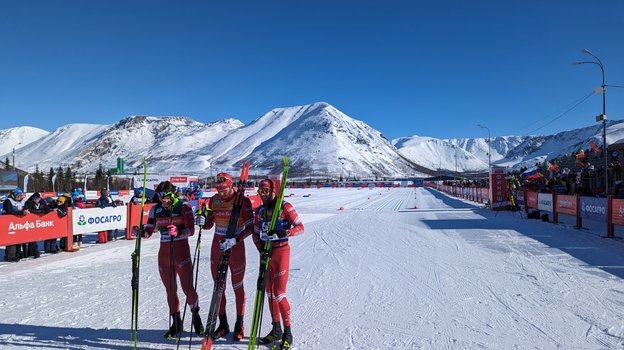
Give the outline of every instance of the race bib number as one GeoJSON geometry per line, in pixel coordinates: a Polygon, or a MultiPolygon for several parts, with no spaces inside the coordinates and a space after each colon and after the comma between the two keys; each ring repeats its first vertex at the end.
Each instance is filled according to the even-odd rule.
{"type": "Polygon", "coordinates": [[[266,241],[268,237],[268,231],[270,223],[271,222],[266,221],[264,223],[263,221],[261,227],[260,236],[261,240],[266,241]]]}

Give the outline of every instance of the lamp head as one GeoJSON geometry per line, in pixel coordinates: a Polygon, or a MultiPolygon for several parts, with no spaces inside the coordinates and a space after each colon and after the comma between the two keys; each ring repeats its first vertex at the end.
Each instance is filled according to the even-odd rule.
{"type": "Polygon", "coordinates": [[[590,50],[589,50],[585,48],[584,48],[580,51],[583,53],[589,53],[587,54],[591,53],[590,50]]]}

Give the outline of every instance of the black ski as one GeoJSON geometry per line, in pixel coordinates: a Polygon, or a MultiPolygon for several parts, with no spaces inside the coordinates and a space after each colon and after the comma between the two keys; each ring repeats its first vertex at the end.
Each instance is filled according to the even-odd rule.
{"type": "MultiPolygon", "coordinates": [[[[210,350],[212,346],[213,338],[215,334],[216,323],[221,297],[225,289],[227,273],[230,257],[231,249],[221,252],[217,269],[208,317],[205,328],[204,337],[202,341],[202,350],[210,350]]],[[[250,162],[243,162],[238,188],[233,201],[233,206],[226,233],[225,238],[233,238],[235,235],[238,221],[242,207],[246,185],[248,178],[250,162]]]]}

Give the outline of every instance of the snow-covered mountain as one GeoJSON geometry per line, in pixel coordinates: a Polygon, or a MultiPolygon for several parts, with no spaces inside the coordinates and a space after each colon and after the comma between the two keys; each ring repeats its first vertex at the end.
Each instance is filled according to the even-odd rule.
{"type": "MultiPolygon", "coordinates": [[[[486,171],[488,162],[488,138],[437,139],[421,136],[402,137],[389,142],[381,133],[361,121],[351,118],[324,101],[308,105],[274,109],[245,125],[237,119],[225,119],[205,124],[186,117],[168,117],[134,116],[125,118],[113,125],[97,124],[68,124],[49,133],[40,129],[25,127],[0,130],[0,159],[11,158],[15,146],[17,166],[32,172],[37,164],[44,172],[51,167],[70,166],[79,173],[93,173],[101,164],[104,169],[116,167],[116,157],[124,157],[126,173],[141,172],[141,157],[146,157],[150,173],[190,174],[209,175],[224,170],[237,172],[242,160],[252,160],[252,173],[262,175],[278,171],[281,155],[288,155],[291,161],[291,174],[295,177],[410,177],[422,177],[435,176],[441,173],[486,171]]],[[[496,165],[514,167],[529,165],[583,148],[588,148],[590,139],[600,146],[602,131],[600,124],[547,136],[501,136],[491,138],[491,162],[496,165]]],[[[624,121],[609,121],[607,133],[609,145],[624,141],[624,121]]]]}
{"type": "MultiPolygon", "coordinates": [[[[546,159],[553,159],[576,151],[580,148],[588,149],[592,140],[597,146],[602,146],[602,125],[595,125],[588,127],[561,132],[554,135],[540,136],[505,136],[492,138],[491,153],[491,161],[493,165],[517,168],[524,166],[531,166],[546,159]]],[[[449,139],[443,140],[419,136],[410,136],[396,139],[391,143],[404,155],[413,161],[417,160],[421,165],[448,173],[457,172],[477,172],[487,170],[488,158],[488,138],[473,138],[449,139]]],[[[607,144],[612,145],[618,143],[624,143],[624,120],[607,122],[607,144]]]]}
{"type": "Polygon", "coordinates": [[[146,156],[150,172],[209,174],[222,170],[236,171],[243,160],[251,160],[253,172],[260,174],[270,173],[280,166],[282,154],[291,158],[291,175],[298,176],[339,177],[428,176],[432,171],[406,158],[380,133],[363,122],[350,118],[329,104],[320,102],[309,105],[275,109],[246,125],[237,120],[228,119],[206,124],[182,117],[152,117],[140,116],[128,117],[113,125],[91,124],[72,124],[61,127],[20,150],[18,164],[31,172],[37,164],[43,171],[53,167],[72,165],[73,169],[81,173],[95,171],[101,163],[104,169],[115,167],[117,157],[125,158],[126,172],[139,171],[141,157],[146,156]]]}
{"type": "Polygon", "coordinates": [[[0,154],[3,154],[2,160],[3,162],[7,156],[11,159],[14,149],[20,153],[22,148],[35,141],[49,134],[49,132],[35,127],[24,126],[22,127],[18,127],[0,130],[0,154]]]}
{"type": "Polygon", "coordinates": [[[309,105],[286,108],[275,109],[258,118],[249,124],[235,131],[208,151],[214,159],[215,167],[233,168],[244,159],[251,160],[252,167],[271,172],[281,165],[278,161],[281,155],[288,155],[292,164],[292,176],[312,176],[316,173],[320,176],[327,174],[362,177],[379,176],[425,176],[431,171],[409,160],[400,154],[382,134],[365,123],[351,118],[327,103],[321,102],[309,105]]]}
{"type": "MultiPolygon", "coordinates": [[[[404,137],[393,140],[392,144],[405,156],[413,161],[417,160],[422,165],[428,168],[454,172],[477,172],[487,170],[488,162],[488,138],[480,138],[438,139],[414,135],[410,137],[404,137]]],[[[503,160],[509,152],[531,137],[503,136],[491,138],[491,160],[494,164],[498,161],[503,160]]]]}
{"type": "MultiPolygon", "coordinates": [[[[74,170],[80,173],[94,172],[101,164],[106,169],[116,166],[117,157],[124,157],[127,173],[141,168],[141,157],[146,157],[151,172],[174,171],[185,172],[187,165],[179,162],[180,153],[193,152],[207,144],[213,143],[244,124],[231,118],[207,124],[201,123],[185,117],[156,117],[136,116],[126,118],[113,125],[95,124],[71,124],[61,127],[20,149],[16,156],[16,164],[32,172],[37,164],[41,170],[45,170],[54,167],[71,165],[74,170]]],[[[200,156],[194,156],[192,165],[196,168],[209,167],[210,162],[200,156]]]]}

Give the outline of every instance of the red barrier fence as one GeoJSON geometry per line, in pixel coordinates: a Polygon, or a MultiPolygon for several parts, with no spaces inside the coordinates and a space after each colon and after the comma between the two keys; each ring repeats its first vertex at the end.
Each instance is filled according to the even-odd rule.
{"type": "MultiPolygon", "coordinates": [[[[0,215],[0,246],[12,245],[57,238],[67,238],[67,243],[64,250],[71,251],[73,243],[73,229],[74,215],[80,215],[80,209],[73,209],[69,207],[67,215],[61,218],[55,210],[45,215],[31,214],[21,216],[13,215],[0,215]]],[[[131,203],[125,207],[126,209],[125,239],[132,239],[132,228],[139,225],[141,214],[141,205],[131,203]]],[[[261,200],[258,194],[248,195],[254,209],[261,205],[261,200]]],[[[150,208],[156,204],[147,202],[144,207],[143,224],[147,223],[148,215],[150,208]]],[[[200,205],[208,202],[208,198],[203,198],[198,200],[200,205]]]]}
{"type": "MultiPolygon", "coordinates": [[[[544,210],[544,206],[540,209],[540,198],[542,198],[543,205],[551,204],[549,198],[540,196],[552,195],[552,204],[553,222],[558,223],[560,214],[574,216],[576,221],[575,228],[582,228],[582,220],[581,213],[580,196],[576,195],[540,194],[536,192],[523,190],[524,204],[524,210],[528,213],[530,208],[539,210],[544,210]]],[[[616,199],[612,196],[608,196],[607,205],[607,238],[616,238],[614,226],[619,225],[624,226],[624,199],[616,199]]],[[[483,202],[483,200],[488,198],[488,188],[482,188],[463,187],[443,185],[437,185],[436,188],[441,191],[457,197],[479,202],[483,202]]]]}
{"type": "MultiPolygon", "coordinates": [[[[70,227],[68,218],[69,214],[61,218],[55,211],[42,215],[34,214],[30,214],[21,216],[13,215],[0,215],[0,246],[12,245],[42,240],[59,238],[72,236],[69,230],[70,227]]],[[[66,249],[72,245],[66,244],[66,249]]]]}

